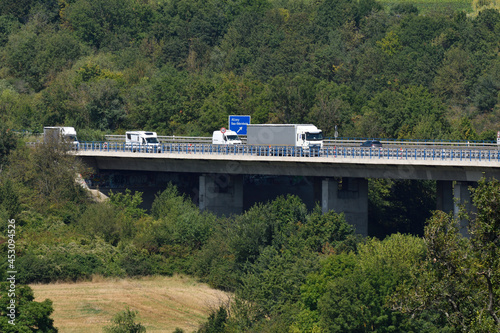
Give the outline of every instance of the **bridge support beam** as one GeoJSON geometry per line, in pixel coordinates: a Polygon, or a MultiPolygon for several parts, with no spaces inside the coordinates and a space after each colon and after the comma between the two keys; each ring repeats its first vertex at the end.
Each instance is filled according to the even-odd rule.
{"type": "Polygon", "coordinates": [[[329,178],[322,180],[322,212],[325,213],[332,210],[338,213],[344,212],[346,221],[355,227],[356,233],[366,236],[368,235],[368,183],[367,179],[361,178],[342,178],[341,182],[335,179],[329,178]]]}
{"type": "Polygon", "coordinates": [[[224,215],[228,216],[232,214],[241,214],[243,211],[243,175],[215,174],[204,174],[199,176],[199,207],[201,211],[208,210],[220,216],[224,215]]]}

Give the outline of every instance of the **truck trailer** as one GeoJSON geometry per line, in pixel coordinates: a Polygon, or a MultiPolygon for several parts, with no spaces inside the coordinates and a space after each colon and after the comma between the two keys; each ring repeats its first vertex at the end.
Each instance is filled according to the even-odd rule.
{"type": "Polygon", "coordinates": [[[285,146],[300,147],[304,149],[309,148],[317,150],[323,147],[323,138],[322,131],[312,124],[247,124],[247,144],[252,145],[281,146],[285,146]]]}
{"type": "Polygon", "coordinates": [[[47,126],[48,127],[44,127],[44,132],[43,136],[45,144],[54,143],[65,142],[71,144],[71,148],[75,150],[79,149],[79,142],[77,136],[76,130],[72,127],[47,126]]]}

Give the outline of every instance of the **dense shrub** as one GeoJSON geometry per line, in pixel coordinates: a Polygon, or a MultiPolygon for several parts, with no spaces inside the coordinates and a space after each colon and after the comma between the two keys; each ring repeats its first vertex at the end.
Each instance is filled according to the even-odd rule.
{"type": "Polygon", "coordinates": [[[88,244],[83,244],[71,243],[48,247],[46,246],[40,246],[29,250],[24,254],[16,259],[16,265],[19,273],[18,277],[21,283],[26,283],[41,282],[46,283],[56,281],[75,281],[90,278],[93,274],[97,274],[105,276],[123,276],[125,272],[119,265],[119,253],[116,248],[106,243],[99,239],[96,239],[88,244]]]}

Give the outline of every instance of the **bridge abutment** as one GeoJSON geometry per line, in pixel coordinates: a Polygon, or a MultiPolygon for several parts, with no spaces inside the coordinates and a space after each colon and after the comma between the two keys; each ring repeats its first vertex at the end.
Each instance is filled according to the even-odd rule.
{"type": "Polygon", "coordinates": [[[333,178],[327,178],[322,180],[322,196],[321,200],[323,213],[333,210],[338,213],[343,212],[347,222],[355,227],[355,232],[364,236],[368,236],[368,180],[363,178],[351,178],[345,177],[340,181],[333,178]]]}
{"type": "Polygon", "coordinates": [[[219,215],[224,215],[228,216],[232,214],[241,214],[243,211],[243,175],[215,174],[204,174],[199,176],[199,207],[201,211],[207,210],[219,215]]]}

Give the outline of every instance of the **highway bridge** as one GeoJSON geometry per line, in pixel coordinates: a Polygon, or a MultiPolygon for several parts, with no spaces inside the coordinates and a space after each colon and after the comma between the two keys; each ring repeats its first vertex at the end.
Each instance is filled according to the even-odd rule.
{"type": "Polygon", "coordinates": [[[82,142],[76,154],[95,170],[128,170],[195,174],[198,178],[198,203],[200,208],[227,215],[242,212],[244,187],[243,180],[244,175],[273,175],[304,176],[314,178],[313,191],[315,200],[321,202],[323,213],[333,209],[338,212],[344,212],[347,220],[356,227],[357,232],[366,235],[368,231],[368,178],[432,180],[437,182],[437,208],[458,213],[458,204],[470,202],[469,187],[483,177],[500,179],[500,152],[496,146],[488,147],[455,146],[443,147],[392,146],[381,148],[367,148],[345,145],[327,145],[321,150],[311,150],[292,147],[275,147],[242,145],[232,146],[214,145],[195,142],[177,142],[164,143],[158,148],[143,146],[129,147],[121,142],[82,142]]]}

